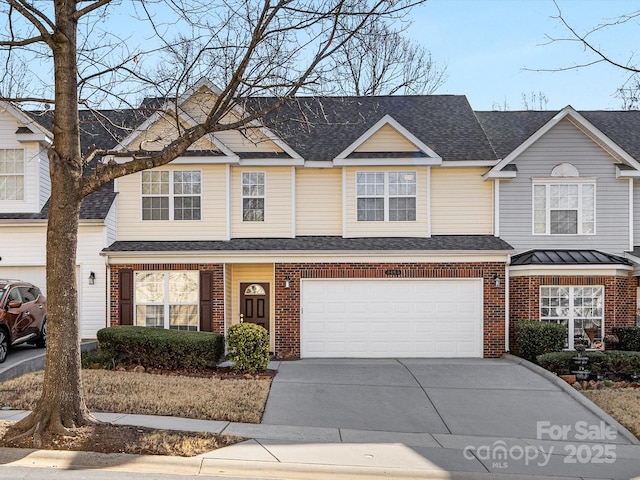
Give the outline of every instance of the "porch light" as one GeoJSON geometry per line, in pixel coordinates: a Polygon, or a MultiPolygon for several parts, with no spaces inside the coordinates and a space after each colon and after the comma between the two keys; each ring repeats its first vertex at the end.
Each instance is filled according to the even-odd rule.
{"type": "Polygon", "coordinates": [[[291,280],[289,276],[287,275],[284,280],[285,280],[285,284],[284,288],[286,289],[290,289],[291,287],[291,280]]]}
{"type": "Polygon", "coordinates": [[[497,288],[501,286],[501,279],[498,273],[495,273],[493,278],[495,287],[497,288]]]}
{"type": "Polygon", "coordinates": [[[95,283],[96,276],[94,272],[92,271],[91,271],[88,279],[89,283],[89,285],[94,285],[95,283]]]}

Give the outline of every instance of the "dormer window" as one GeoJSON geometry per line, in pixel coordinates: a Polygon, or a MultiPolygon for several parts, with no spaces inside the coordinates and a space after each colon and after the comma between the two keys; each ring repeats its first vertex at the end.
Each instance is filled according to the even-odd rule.
{"type": "Polygon", "coordinates": [[[594,178],[580,177],[578,171],[572,164],[562,163],[553,168],[550,178],[533,178],[533,233],[540,235],[595,235],[595,197],[596,187],[594,178]]]}
{"type": "Polygon", "coordinates": [[[0,149],[0,200],[24,200],[24,149],[0,149]]]}

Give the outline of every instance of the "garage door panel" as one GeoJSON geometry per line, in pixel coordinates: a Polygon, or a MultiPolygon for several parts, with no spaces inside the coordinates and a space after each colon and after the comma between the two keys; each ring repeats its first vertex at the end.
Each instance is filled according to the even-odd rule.
{"type": "Polygon", "coordinates": [[[301,356],[307,357],[482,357],[482,279],[431,279],[403,280],[302,280],[301,356]]]}

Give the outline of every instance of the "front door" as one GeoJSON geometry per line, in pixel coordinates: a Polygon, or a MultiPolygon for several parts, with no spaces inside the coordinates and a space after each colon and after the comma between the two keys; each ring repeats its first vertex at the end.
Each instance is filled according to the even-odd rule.
{"type": "Polygon", "coordinates": [[[270,310],[269,301],[269,283],[240,283],[240,313],[242,322],[254,323],[263,327],[269,332],[269,314],[270,310]]]}

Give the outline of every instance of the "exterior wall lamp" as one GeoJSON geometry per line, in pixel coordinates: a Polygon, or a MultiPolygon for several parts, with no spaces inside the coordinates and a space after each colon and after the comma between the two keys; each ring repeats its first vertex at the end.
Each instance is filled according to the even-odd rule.
{"type": "Polygon", "coordinates": [[[495,287],[497,288],[501,286],[501,279],[498,273],[495,273],[493,278],[495,287]]]}
{"type": "Polygon", "coordinates": [[[285,284],[284,288],[286,289],[290,289],[291,287],[291,280],[289,276],[288,275],[284,278],[285,284]]]}
{"type": "Polygon", "coordinates": [[[92,271],[91,271],[88,279],[89,283],[89,285],[94,285],[95,283],[96,276],[94,272],[92,271]]]}

